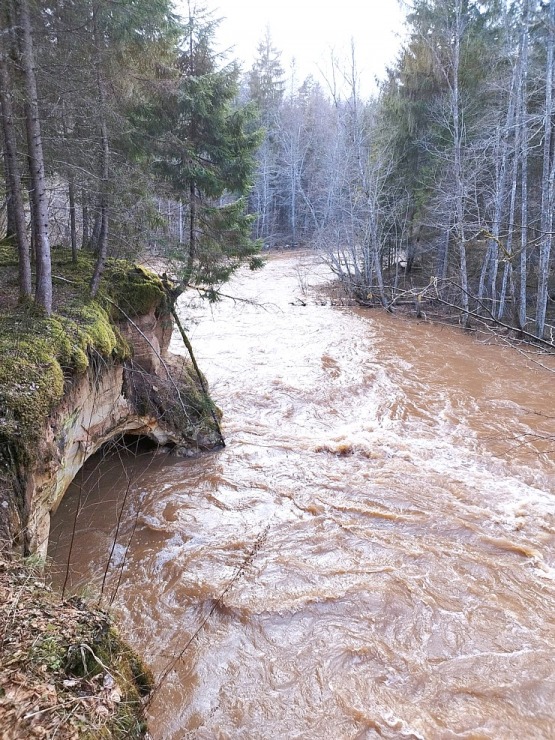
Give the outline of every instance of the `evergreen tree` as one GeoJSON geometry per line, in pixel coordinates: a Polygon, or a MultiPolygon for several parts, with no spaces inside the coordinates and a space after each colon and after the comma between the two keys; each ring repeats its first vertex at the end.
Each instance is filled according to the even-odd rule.
{"type": "Polygon", "coordinates": [[[18,156],[13,94],[12,76],[10,66],[10,28],[14,26],[6,6],[0,13],[0,115],[4,146],[4,160],[6,185],[7,237],[15,240],[18,251],[19,273],[19,294],[22,301],[29,299],[32,293],[30,251],[26,223],[21,172],[18,156]]]}
{"type": "Polygon", "coordinates": [[[147,84],[163,65],[177,65],[177,26],[169,0],[123,0],[115,4],[109,0],[67,0],[63,2],[10,0],[0,12],[0,25],[3,37],[0,52],[2,133],[11,229],[19,245],[23,295],[29,294],[28,241],[25,226],[26,202],[30,200],[31,234],[37,264],[36,301],[48,311],[51,303],[49,232],[54,227],[56,243],[64,242],[63,216],[69,214],[71,245],[76,258],[78,228],[82,229],[82,245],[96,250],[100,257],[91,292],[95,292],[108,249],[117,254],[124,236],[128,239],[127,253],[136,254],[146,241],[137,228],[132,232],[126,225],[139,223],[137,204],[153,180],[151,163],[138,156],[129,143],[136,135],[129,118],[130,101],[144,100],[149,93],[147,84]],[[32,180],[25,181],[25,170],[30,164],[32,180]],[[54,202],[56,210],[48,214],[48,202],[54,202]],[[77,205],[82,206],[82,218],[77,216],[77,205]]]}
{"type": "Polygon", "coordinates": [[[249,99],[256,103],[262,123],[266,126],[272,122],[277,114],[283,99],[285,85],[283,68],[281,64],[281,53],[274,47],[269,29],[267,28],[263,38],[257,46],[257,57],[251,69],[247,75],[247,80],[249,99]]]}
{"type": "Polygon", "coordinates": [[[256,179],[249,202],[249,208],[256,216],[254,232],[257,237],[271,243],[276,235],[278,224],[278,159],[279,147],[277,139],[284,92],[284,73],[280,60],[281,54],[273,45],[268,28],[257,49],[257,57],[247,76],[247,91],[249,99],[256,105],[258,112],[258,123],[263,127],[264,137],[256,156],[256,179]]]}
{"type": "Polygon", "coordinates": [[[192,9],[185,30],[184,47],[179,60],[179,75],[170,98],[164,91],[156,110],[148,110],[142,122],[159,144],[156,168],[170,186],[174,199],[186,201],[188,227],[184,253],[178,254],[182,265],[181,277],[185,285],[214,285],[225,281],[243,261],[249,260],[252,267],[258,266],[259,245],[251,239],[252,217],[246,214],[246,199],[252,184],[256,150],[260,142],[260,134],[253,126],[254,110],[251,106],[237,107],[239,69],[235,63],[221,66],[219,56],[213,47],[214,33],[217,23],[206,11],[192,9]]]}

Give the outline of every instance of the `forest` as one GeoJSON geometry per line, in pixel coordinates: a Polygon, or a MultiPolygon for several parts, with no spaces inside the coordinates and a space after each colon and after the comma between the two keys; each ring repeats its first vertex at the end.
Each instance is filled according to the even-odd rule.
{"type": "Polygon", "coordinates": [[[555,0],[409,0],[403,46],[372,94],[365,92],[355,44],[344,59],[334,52],[318,79],[287,65],[268,28],[251,63],[243,64],[218,46],[219,13],[187,0],[0,0],[0,655],[0,726],[12,737],[146,737],[186,737],[320,738],[383,737],[552,737],[555,690],[554,411],[555,0]],[[112,629],[106,606],[113,610],[127,643],[112,629]],[[406,312],[431,321],[405,321],[406,312]]]}
{"type": "Polygon", "coordinates": [[[555,5],[536,1],[414,0],[408,13],[406,41],[374,97],[362,96],[355,47],[347,64],[333,60],[326,80],[304,79],[285,71],[267,30],[250,70],[218,51],[215,38],[219,20],[208,8],[189,6],[188,18],[179,19],[170,0],[70,0],[35,3],[30,0],[11,0],[3,4],[0,59],[4,194],[1,215],[6,236],[18,245],[21,299],[31,297],[48,312],[52,310],[51,245],[92,250],[97,258],[90,291],[94,294],[107,256],[154,254],[176,260],[180,281],[216,298],[217,289],[243,261],[258,268],[260,248],[305,246],[318,249],[359,302],[387,307],[414,302],[418,313],[429,303],[456,313],[465,327],[476,321],[496,323],[543,344],[554,345],[555,291],[553,276],[553,203],[555,196],[555,139],[553,111],[555,5]]]}

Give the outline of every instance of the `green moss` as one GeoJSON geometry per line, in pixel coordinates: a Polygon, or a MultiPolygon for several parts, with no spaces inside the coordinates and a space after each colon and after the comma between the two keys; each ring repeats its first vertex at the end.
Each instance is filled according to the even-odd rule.
{"type": "Polygon", "coordinates": [[[67,650],[67,646],[61,636],[55,632],[55,628],[52,628],[51,633],[46,632],[39,635],[29,654],[29,659],[39,666],[45,666],[48,671],[58,671],[63,667],[67,650]]]}
{"type": "MultiPolygon", "coordinates": [[[[91,354],[96,353],[108,360],[128,356],[130,352],[118,332],[111,324],[107,314],[98,304],[91,303],[69,310],[70,316],[57,315],[47,318],[34,314],[32,310],[22,308],[8,316],[0,316],[0,442],[24,444],[29,450],[33,448],[41,422],[63,398],[65,380],[76,374],[83,373],[89,366],[91,354]]],[[[19,454],[20,459],[24,460],[26,456],[19,454]]]]}
{"type": "Polygon", "coordinates": [[[48,675],[55,685],[62,688],[64,680],[77,679],[83,690],[96,691],[102,686],[102,680],[90,683],[97,676],[105,679],[109,673],[122,696],[101,726],[84,721],[82,725],[82,736],[93,738],[143,738],[146,730],[141,698],[151,692],[154,685],[153,674],[134,651],[120,636],[104,614],[82,606],[83,619],[75,625],[71,641],[64,635],[63,624],[52,622],[42,626],[38,636],[29,653],[29,661],[40,671],[48,675]]]}
{"type": "MultiPolygon", "coordinates": [[[[161,279],[153,272],[128,260],[109,258],[106,263],[97,299],[97,303],[102,305],[114,320],[122,320],[122,315],[113,304],[120,307],[129,317],[143,315],[163,305],[165,298],[165,291],[161,279]]],[[[77,263],[72,261],[70,251],[58,247],[53,254],[53,270],[64,283],[63,292],[66,296],[73,296],[78,304],[86,297],[95,262],[94,255],[86,251],[78,251],[77,263]]],[[[56,287],[61,287],[59,282],[56,287]]],[[[0,255],[0,265],[2,260],[0,255]]]]}
{"type": "Polygon", "coordinates": [[[87,353],[95,352],[105,357],[114,356],[120,358],[129,355],[129,347],[122,345],[123,341],[116,328],[111,322],[107,311],[94,301],[78,305],[74,304],[65,308],[65,331],[72,341],[72,365],[76,368],[83,365],[83,355],[87,356],[87,353]]]}
{"type": "Polygon", "coordinates": [[[129,738],[142,738],[147,728],[143,718],[141,698],[149,694],[154,685],[154,678],[152,673],[142,660],[122,638],[108,620],[97,625],[94,635],[88,634],[86,643],[72,645],[67,653],[65,671],[68,676],[86,679],[90,679],[109,670],[116,679],[122,695],[115,714],[103,728],[99,736],[97,727],[89,736],[85,731],[84,737],[129,738]]]}
{"type": "MultiPolygon", "coordinates": [[[[107,265],[105,277],[104,289],[109,298],[113,301],[129,316],[137,316],[146,314],[162,305],[165,299],[165,292],[161,279],[153,273],[140,266],[132,266],[123,260],[110,260],[107,265]]],[[[114,308],[112,314],[115,319],[122,319],[121,313],[114,308]]]]}
{"type": "Polygon", "coordinates": [[[71,344],[60,323],[54,319],[37,318],[30,315],[22,315],[17,317],[1,317],[0,323],[0,442],[19,437],[24,439],[31,433],[38,419],[46,416],[63,395],[65,376],[61,365],[69,363],[71,356],[71,344]]]}
{"type": "MultiPolygon", "coordinates": [[[[12,450],[19,461],[24,463],[32,457],[42,422],[62,398],[66,381],[86,371],[95,355],[107,361],[122,361],[131,358],[131,349],[113,321],[124,318],[116,306],[120,306],[127,315],[137,316],[162,306],[165,294],[161,280],[149,271],[123,260],[108,260],[97,300],[90,300],[88,285],[94,268],[94,256],[86,252],[79,252],[77,263],[72,262],[70,252],[57,247],[53,252],[53,270],[55,290],[54,314],[47,318],[30,305],[15,305],[0,314],[0,447],[12,450]]],[[[0,270],[5,269],[5,281],[16,275],[17,255],[12,245],[4,243],[0,245],[0,270]]]]}
{"type": "Polygon", "coordinates": [[[2,716],[0,735],[4,737],[56,737],[61,729],[62,737],[125,739],[145,737],[146,729],[142,698],[152,690],[154,682],[151,672],[113,626],[110,616],[104,611],[76,597],[64,601],[50,587],[44,573],[45,563],[26,559],[25,563],[16,557],[5,560],[0,553],[0,594],[4,608],[0,608],[0,634],[10,637],[3,643],[2,660],[7,669],[1,674],[2,716]],[[77,712],[68,711],[68,707],[79,707],[77,712]]]}

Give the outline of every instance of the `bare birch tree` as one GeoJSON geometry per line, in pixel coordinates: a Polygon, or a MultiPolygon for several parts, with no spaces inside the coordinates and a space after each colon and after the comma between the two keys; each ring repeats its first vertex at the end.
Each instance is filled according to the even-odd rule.
{"type": "Polygon", "coordinates": [[[541,339],[544,333],[548,295],[549,262],[551,253],[553,217],[553,192],[555,173],[555,161],[553,161],[553,70],[555,43],[555,2],[550,2],[548,10],[547,27],[547,48],[545,78],[545,97],[543,117],[544,121],[543,130],[543,153],[541,187],[541,234],[538,269],[538,291],[536,309],[536,333],[541,339]]]}

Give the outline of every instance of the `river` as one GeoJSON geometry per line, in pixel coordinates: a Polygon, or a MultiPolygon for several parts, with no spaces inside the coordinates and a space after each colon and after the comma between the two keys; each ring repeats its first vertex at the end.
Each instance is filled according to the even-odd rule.
{"type": "MultiPolygon", "coordinates": [[[[75,507],[81,503],[70,569],[72,588],[100,588],[123,499],[125,503],[105,588],[105,604],[120,584],[113,603],[125,633],[159,675],[175,664],[148,708],[153,739],[207,738],[252,740],[414,738],[555,738],[555,362],[455,328],[407,319],[377,311],[335,307],[315,289],[326,277],[312,255],[274,257],[261,272],[241,272],[225,290],[241,299],[211,306],[190,300],[183,304],[183,317],[215,399],[224,412],[225,449],[190,459],[125,451],[89,463],[65,497],[53,521],[50,553],[63,579],[75,507]]],[[[184,352],[176,336],[172,350],[184,352]]]]}

